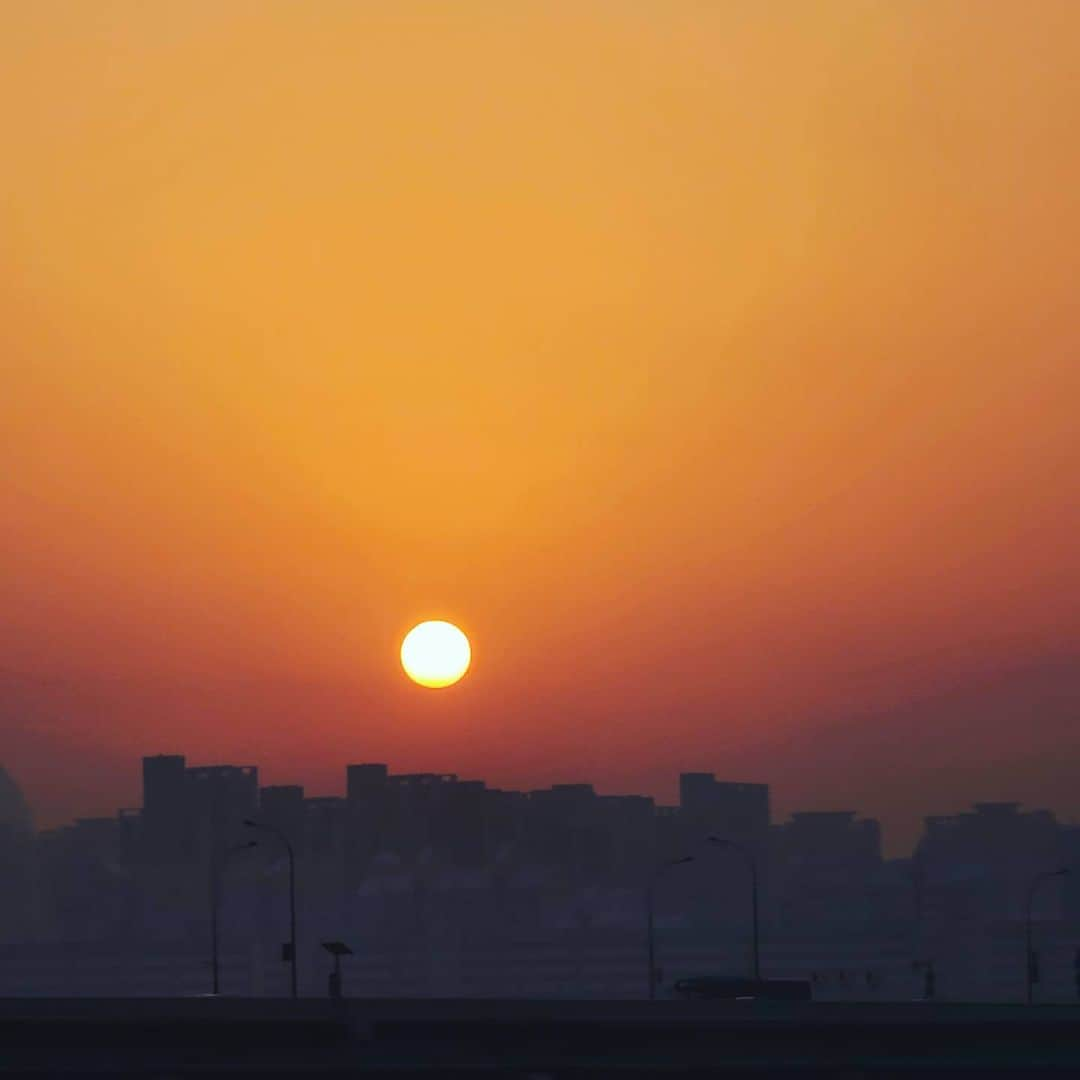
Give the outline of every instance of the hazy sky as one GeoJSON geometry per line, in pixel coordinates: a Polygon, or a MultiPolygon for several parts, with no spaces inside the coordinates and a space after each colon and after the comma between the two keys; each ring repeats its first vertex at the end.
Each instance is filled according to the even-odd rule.
{"type": "Polygon", "coordinates": [[[1080,655],[1080,325],[1076,316],[1080,251],[1080,6],[1074,2],[643,2],[56,2],[45,0],[0,11],[0,238],[0,747],[45,822],[137,800],[138,756],[159,751],[261,764],[265,778],[336,791],[347,759],[532,785],[592,778],[602,790],[646,789],[668,798],[680,767],[778,782],[777,807],[851,803],[903,831],[920,815],[989,796],[1037,799],[1073,727],[1043,731],[1023,704],[953,734],[952,754],[997,747],[944,801],[920,742],[905,752],[903,707],[1006,671],[1080,655]],[[407,684],[396,661],[399,636],[420,617],[450,617],[473,637],[474,670],[456,689],[434,693],[407,684]],[[815,734],[856,716],[898,750],[877,765],[815,761],[815,734]],[[1021,791],[1012,782],[1012,752],[1037,761],[1021,791]]]}

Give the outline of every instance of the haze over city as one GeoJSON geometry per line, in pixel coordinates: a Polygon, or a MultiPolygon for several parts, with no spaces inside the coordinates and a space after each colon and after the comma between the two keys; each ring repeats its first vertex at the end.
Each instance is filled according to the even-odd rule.
{"type": "Polygon", "coordinates": [[[489,1077],[495,1080],[743,1075],[811,1078],[1080,1075],[1080,321],[1080,2],[1062,0],[52,0],[0,6],[0,1074],[65,1076],[489,1077]]]}
{"type": "Polygon", "coordinates": [[[1076,61],[1077,4],[552,4],[237,5],[196,0],[183,4],[10,4],[0,17],[4,168],[0,420],[6,464],[0,476],[0,723],[6,764],[45,826],[138,803],[141,755],[177,751],[198,762],[258,760],[264,781],[340,794],[342,761],[393,761],[399,770],[453,772],[523,789],[577,781],[671,801],[680,770],[771,784],[776,809],[853,809],[881,820],[890,850],[908,852],[924,816],[998,798],[1079,814],[1073,767],[1080,744],[1078,340],[1075,306],[1080,228],[1076,61]],[[403,634],[421,619],[450,619],[470,636],[474,663],[461,683],[433,692],[406,680],[397,656],[403,634]]]}

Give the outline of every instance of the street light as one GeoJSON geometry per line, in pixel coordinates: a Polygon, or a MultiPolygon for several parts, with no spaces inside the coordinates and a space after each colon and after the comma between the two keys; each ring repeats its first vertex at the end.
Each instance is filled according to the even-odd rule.
{"type": "Polygon", "coordinates": [[[758,875],[756,858],[750,849],[730,839],[710,836],[708,842],[724,847],[729,847],[739,852],[746,861],[750,873],[751,887],[752,921],[752,959],[753,979],[760,980],[760,971],[759,909],[758,890],[758,875]]]}
{"type": "Polygon", "coordinates": [[[290,940],[289,950],[291,966],[291,995],[294,999],[298,997],[297,962],[296,909],[295,900],[295,859],[293,847],[285,834],[274,825],[245,819],[242,824],[247,827],[270,832],[282,842],[287,851],[289,867],[290,940]]]}
{"type": "Polygon", "coordinates": [[[1039,886],[1043,882],[1054,878],[1067,876],[1070,872],[1069,868],[1063,867],[1056,870],[1043,872],[1036,875],[1029,884],[1026,896],[1025,919],[1026,984],[1026,1001],[1029,1006],[1033,1003],[1033,989],[1036,978],[1036,958],[1032,946],[1032,909],[1034,896],[1039,886]]]}
{"type": "Polygon", "coordinates": [[[655,954],[654,921],[654,892],[657,881],[664,872],[673,867],[695,861],[693,855],[667,861],[655,869],[649,880],[646,891],[647,941],[648,967],[648,996],[651,1001],[655,998],[656,977],[655,954]]]}
{"type": "Polygon", "coordinates": [[[257,841],[250,841],[227,848],[222,851],[216,849],[211,855],[210,868],[211,944],[212,990],[214,996],[219,994],[219,914],[221,894],[221,880],[225,862],[229,855],[257,846],[257,841]]]}

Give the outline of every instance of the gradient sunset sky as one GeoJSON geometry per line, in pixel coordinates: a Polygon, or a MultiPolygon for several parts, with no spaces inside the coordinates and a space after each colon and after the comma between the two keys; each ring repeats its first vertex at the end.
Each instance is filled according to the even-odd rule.
{"type": "Polygon", "coordinates": [[[1080,3],[1061,2],[805,2],[658,0],[87,3],[46,0],[0,10],[0,236],[0,760],[24,786],[43,824],[137,803],[139,756],[157,751],[261,766],[265,782],[304,781],[314,793],[340,791],[345,761],[387,760],[395,771],[452,771],[515,787],[592,779],[602,791],[644,790],[670,800],[680,768],[774,783],[775,809],[848,807],[879,816],[900,846],[924,813],[956,811],[974,798],[1014,798],[1080,814],[1074,766],[1080,763],[1080,138],[1080,3]],[[407,683],[396,660],[401,635],[421,617],[453,619],[472,637],[474,668],[457,688],[434,692],[407,683]]]}

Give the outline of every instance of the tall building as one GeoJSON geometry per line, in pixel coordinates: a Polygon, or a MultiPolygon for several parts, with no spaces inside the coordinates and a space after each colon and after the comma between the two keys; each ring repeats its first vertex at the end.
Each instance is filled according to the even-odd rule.
{"type": "Polygon", "coordinates": [[[439,797],[439,810],[433,822],[432,837],[436,852],[451,863],[461,866],[481,866],[487,861],[491,845],[489,834],[489,802],[486,786],[482,781],[464,781],[459,780],[444,785],[439,797]]]}
{"type": "Polygon", "coordinates": [[[777,853],[783,858],[801,864],[834,865],[876,867],[882,859],[880,823],[875,819],[860,819],[854,811],[806,811],[793,813],[789,821],[775,827],[777,853]]]}
{"type": "Polygon", "coordinates": [[[541,863],[560,866],[577,878],[610,871],[613,862],[611,848],[603,829],[601,804],[592,785],[585,783],[565,783],[529,792],[526,831],[528,850],[532,858],[541,863]]]}
{"type": "Polygon", "coordinates": [[[143,782],[143,803],[141,825],[145,857],[154,862],[173,861],[187,853],[188,827],[187,771],[185,757],[181,755],[155,755],[143,758],[142,766],[143,782]]]}
{"type": "Polygon", "coordinates": [[[0,880],[4,881],[0,894],[0,925],[6,940],[13,941],[32,934],[39,905],[34,902],[34,855],[36,845],[31,811],[20,788],[4,769],[0,766],[0,880]]]}
{"type": "Polygon", "coordinates": [[[603,828],[610,838],[612,864],[611,869],[620,878],[636,881],[652,870],[657,861],[658,834],[655,803],[651,797],[638,795],[599,796],[599,806],[603,828]]]}
{"type": "Polygon", "coordinates": [[[346,797],[352,803],[360,803],[381,797],[385,792],[388,780],[388,766],[381,763],[362,763],[346,765],[346,797]]]}
{"type": "MultiPolygon", "coordinates": [[[[969,812],[928,817],[914,857],[922,885],[927,916],[937,920],[1022,919],[1027,887],[1035,874],[1063,866],[1067,861],[1067,834],[1061,829],[1054,815],[1046,810],[1023,811],[1017,802],[980,802],[969,812]]],[[[1059,891],[1045,890],[1040,902],[1059,896],[1059,891]]]]}
{"type": "MultiPolygon", "coordinates": [[[[683,773],[680,777],[680,815],[688,830],[734,838],[756,839],[764,836],[770,826],[770,793],[768,784],[717,781],[712,773],[683,773]]],[[[687,840],[695,839],[688,835],[687,840]]]]}
{"type": "Polygon", "coordinates": [[[258,814],[258,771],[256,766],[215,765],[188,768],[187,773],[188,801],[190,819],[197,849],[201,854],[216,846],[239,840],[245,836],[243,821],[258,814]]]}
{"type": "Polygon", "coordinates": [[[781,923],[789,933],[810,932],[827,937],[861,933],[871,920],[874,891],[882,866],[880,823],[875,819],[859,819],[855,811],[845,811],[794,812],[789,821],[774,827],[771,882],[771,891],[781,923]]]}
{"type": "Polygon", "coordinates": [[[390,775],[388,779],[388,796],[385,814],[384,838],[387,849],[398,854],[407,861],[434,852],[438,830],[437,820],[441,812],[447,786],[457,782],[456,774],[415,773],[390,775]]]}
{"type": "Polygon", "coordinates": [[[307,797],[304,801],[305,834],[304,849],[314,858],[336,857],[339,861],[344,855],[347,834],[348,800],[338,796],[307,797]]]}
{"type": "Polygon", "coordinates": [[[382,850],[388,849],[386,840],[388,792],[388,767],[381,763],[361,763],[346,765],[346,845],[349,882],[350,889],[357,887],[372,859],[382,850]]]}
{"type": "Polygon", "coordinates": [[[262,787],[259,792],[259,821],[281,831],[298,853],[306,848],[307,822],[304,789],[302,785],[279,785],[262,787]]]}
{"type": "Polygon", "coordinates": [[[0,766],[0,826],[20,834],[28,834],[33,832],[33,816],[21,789],[2,766],[0,766]]]}

